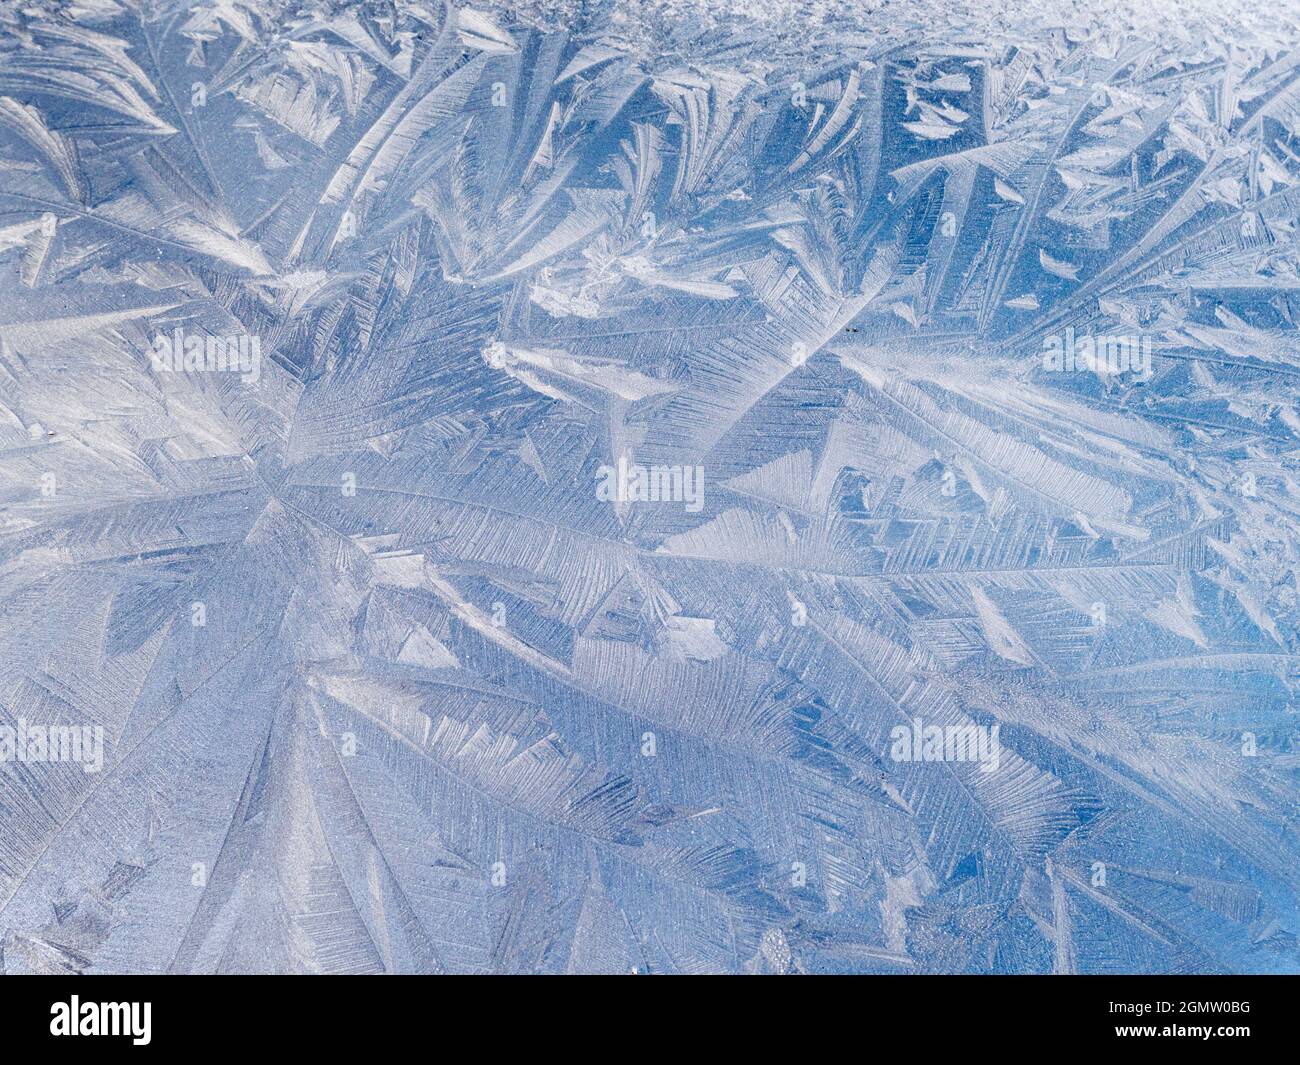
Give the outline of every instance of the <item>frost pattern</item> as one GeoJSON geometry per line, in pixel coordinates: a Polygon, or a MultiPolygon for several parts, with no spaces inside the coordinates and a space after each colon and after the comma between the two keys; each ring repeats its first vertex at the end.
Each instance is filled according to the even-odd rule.
{"type": "Polygon", "coordinates": [[[1300,31],[1286,4],[1018,5],[803,3],[495,3],[26,0],[0,7],[0,726],[102,729],[103,768],[0,748],[0,956],[3,972],[1298,972],[1300,871],[1300,520],[1300,31]],[[997,739],[998,764],[897,753],[930,727],[997,739]]]}

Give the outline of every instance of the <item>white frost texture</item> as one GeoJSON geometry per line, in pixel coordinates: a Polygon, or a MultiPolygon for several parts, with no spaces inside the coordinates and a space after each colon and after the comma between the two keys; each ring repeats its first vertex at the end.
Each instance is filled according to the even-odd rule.
{"type": "Polygon", "coordinates": [[[0,971],[7,973],[1297,973],[1300,954],[1300,9],[1254,0],[1077,3],[544,0],[464,6],[432,0],[6,0],[0,4],[0,971]]]}

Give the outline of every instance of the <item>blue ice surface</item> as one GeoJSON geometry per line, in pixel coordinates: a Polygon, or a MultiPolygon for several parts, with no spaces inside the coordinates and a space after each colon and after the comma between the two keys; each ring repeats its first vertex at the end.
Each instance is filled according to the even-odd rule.
{"type": "Polygon", "coordinates": [[[0,16],[0,967],[2,972],[1192,973],[1300,972],[1298,749],[1300,30],[1286,7],[1168,2],[1144,13],[932,3],[275,4],[265,0],[145,5],[100,1],[6,6],[0,16]]]}

